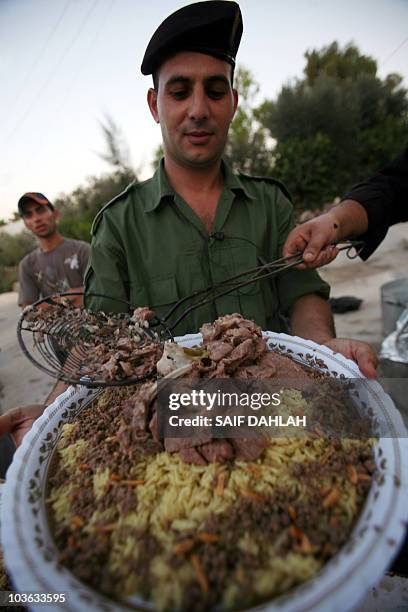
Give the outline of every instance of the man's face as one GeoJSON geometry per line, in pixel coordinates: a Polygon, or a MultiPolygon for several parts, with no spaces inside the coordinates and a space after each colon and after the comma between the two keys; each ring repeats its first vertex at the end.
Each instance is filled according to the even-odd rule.
{"type": "Polygon", "coordinates": [[[51,210],[48,206],[39,204],[34,201],[30,201],[24,204],[23,213],[22,217],[27,228],[35,235],[39,238],[47,238],[51,236],[56,232],[57,228],[58,212],[55,210],[51,210]]]}
{"type": "Polygon", "coordinates": [[[225,147],[229,127],[237,107],[238,95],[231,85],[231,67],[228,63],[208,55],[192,52],[180,52],[163,63],[160,69],[158,91],[150,89],[148,93],[149,107],[154,118],[161,126],[165,154],[171,157],[174,162],[185,167],[208,167],[221,158],[225,147]]]}

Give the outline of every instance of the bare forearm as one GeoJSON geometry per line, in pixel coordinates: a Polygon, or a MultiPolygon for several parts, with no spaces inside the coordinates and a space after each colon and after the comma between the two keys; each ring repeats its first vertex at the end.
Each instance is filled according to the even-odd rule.
{"type": "Polygon", "coordinates": [[[338,205],[334,207],[329,211],[328,215],[332,217],[333,223],[338,226],[338,240],[359,236],[365,233],[368,228],[368,216],[363,206],[358,202],[354,200],[344,200],[338,205]]]}
{"type": "Polygon", "coordinates": [[[292,334],[305,338],[310,339],[318,343],[324,343],[335,337],[335,331],[334,322],[330,306],[324,299],[317,295],[313,294],[309,294],[298,299],[293,306],[290,319],[292,334]]]}

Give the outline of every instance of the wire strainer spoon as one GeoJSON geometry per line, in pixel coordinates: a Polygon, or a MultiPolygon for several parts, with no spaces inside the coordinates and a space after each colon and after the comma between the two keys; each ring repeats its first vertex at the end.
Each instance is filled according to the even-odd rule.
{"type": "MultiPolygon", "coordinates": [[[[162,344],[167,340],[173,340],[173,332],[182,320],[192,311],[253,283],[270,278],[297,266],[303,262],[302,253],[297,254],[260,265],[196,292],[179,300],[161,318],[150,312],[149,322],[139,315],[149,309],[137,309],[133,313],[130,302],[99,294],[92,294],[92,296],[111,300],[115,307],[128,311],[117,314],[107,314],[103,312],[92,312],[76,307],[70,299],[83,294],[70,292],[57,294],[40,300],[24,309],[17,326],[18,341],[25,355],[34,365],[47,374],[70,384],[79,384],[91,387],[119,386],[136,384],[155,374],[157,360],[160,356],[162,344]]],[[[363,246],[362,242],[348,241],[335,246],[340,250],[346,250],[349,257],[351,248],[358,249],[363,246]]]]}

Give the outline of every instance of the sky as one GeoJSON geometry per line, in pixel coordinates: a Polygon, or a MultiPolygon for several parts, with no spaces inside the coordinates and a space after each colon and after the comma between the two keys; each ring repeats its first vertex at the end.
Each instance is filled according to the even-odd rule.
{"type": "MultiPolygon", "coordinates": [[[[140,73],[140,64],[151,35],[164,18],[188,2],[172,0],[28,0],[0,0],[0,219],[9,219],[16,209],[18,199],[25,191],[41,191],[52,200],[59,194],[68,193],[85,182],[87,177],[108,172],[111,168],[97,155],[105,150],[100,123],[107,114],[118,124],[129,147],[133,166],[141,179],[150,177],[154,150],[161,141],[160,130],[151,117],[146,102],[146,92],[152,81],[140,73]]],[[[408,88],[408,0],[284,0],[239,0],[244,22],[244,31],[237,62],[249,69],[260,86],[260,98],[276,98],[283,85],[295,78],[301,78],[305,63],[304,54],[307,49],[320,49],[336,40],[343,46],[353,41],[364,54],[374,57],[378,61],[380,78],[395,71],[404,77],[403,85],[408,88]]]]}

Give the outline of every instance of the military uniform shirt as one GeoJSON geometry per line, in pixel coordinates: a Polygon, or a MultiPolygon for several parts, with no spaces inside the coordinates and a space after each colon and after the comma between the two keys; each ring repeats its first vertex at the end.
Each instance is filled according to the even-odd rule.
{"type": "MultiPolygon", "coordinates": [[[[283,245],[292,226],[292,206],[282,185],[272,179],[235,175],[227,165],[223,163],[224,185],[218,204],[212,234],[208,234],[202,222],[192,209],[169,184],[162,161],[153,178],[144,182],[131,184],[124,192],[105,206],[96,217],[92,229],[92,243],[90,264],[85,277],[85,306],[90,309],[117,312],[127,310],[124,304],[90,294],[101,294],[129,302],[132,307],[149,306],[161,317],[180,298],[229,278],[248,269],[281,256],[283,245]]],[[[264,329],[278,331],[282,329],[281,315],[287,315],[297,298],[314,292],[328,298],[329,288],[314,270],[291,270],[275,278],[261,281],[238,290],[192,312],[174,330],[176,334],[193,333],[204,323],[228,313],[240,312],[244,317],[255,320],[264,329]]]]}

